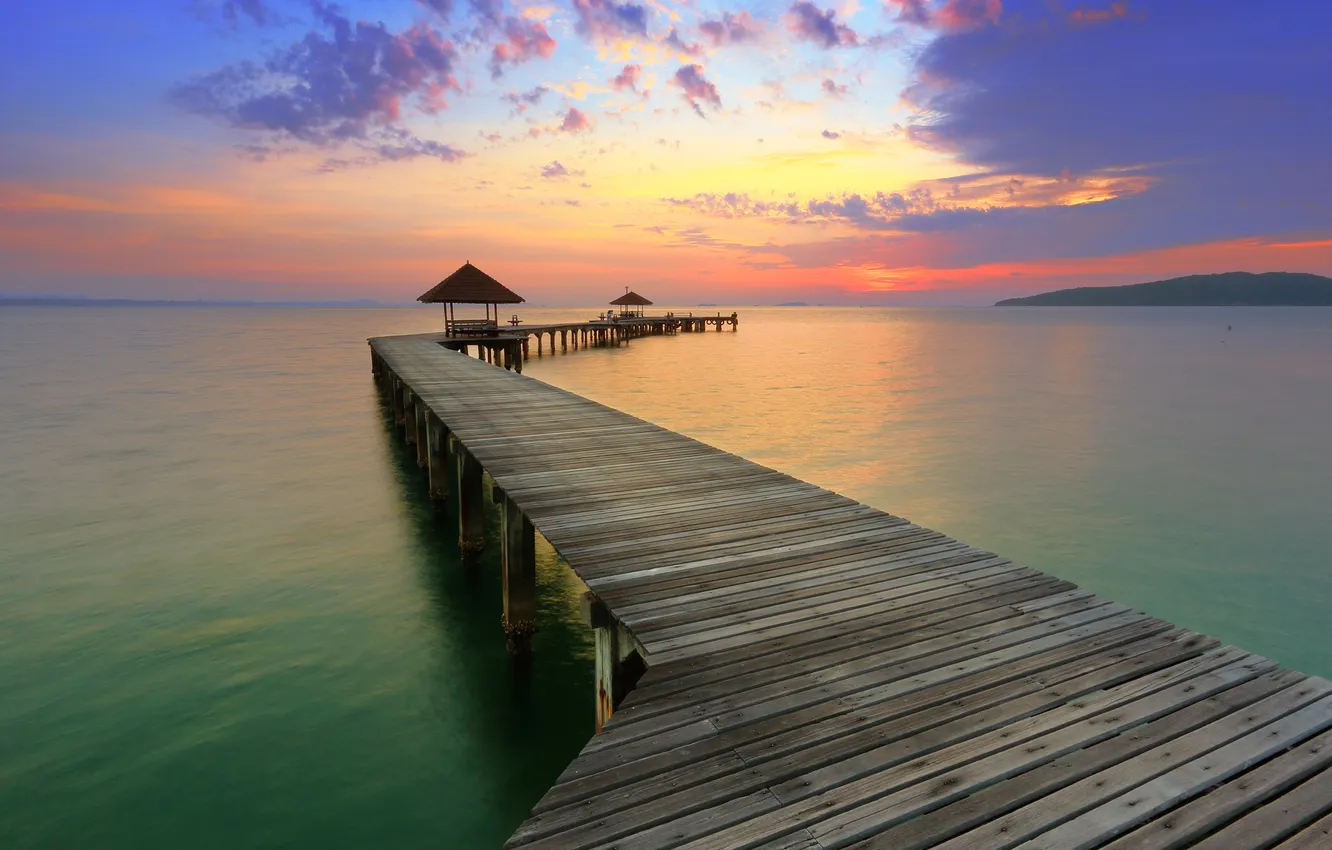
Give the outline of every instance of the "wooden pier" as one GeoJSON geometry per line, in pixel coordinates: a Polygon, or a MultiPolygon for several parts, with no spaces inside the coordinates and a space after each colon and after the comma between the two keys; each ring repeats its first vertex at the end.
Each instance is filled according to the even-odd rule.
{"type": "Polygon", "coordinates": [[[474,355],[479,359],[521,373],[523,362],[533,356],[556,353],[557,341],[561,352],[591,347],[620,345],[641,336],[704,332],[711,328],[720,331],[724,328],[738,329],[738,314],[721,315],[713,316],[669,315],[551,324],[514,324],[496,327],[490,334],[451,335],[447,333],[414,335],[419,338],[427,338],[448,349],[474,355]]]}
{"type": "Polygon", "coordinates": [[[598,731],[505,845],[523,850],[761,848],[765,850],[1052,848],[1332,848],[1332,684],[1103,599],[1066,582],[560,389],[448,350],[428,335],[371,339],[374,377],[429,477],[431,493],[456,500],[464,549],[480,546],[482,469],[491,475],[502,507],[504,622],[511,648],[522,653],[536,623],[532,541],[539,530],[588,586],[586,616],[596,635],[598,731]]]}

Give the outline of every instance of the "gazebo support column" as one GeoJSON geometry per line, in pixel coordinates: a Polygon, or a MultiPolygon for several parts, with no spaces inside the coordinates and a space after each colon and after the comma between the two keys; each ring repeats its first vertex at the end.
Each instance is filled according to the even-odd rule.
{"type": "Polygon", "coordinates": [[[513,500],[505,495],[502,500],[503,534],[502,572],[503,624],[509,653],[519,657],[531,654],[531,636],[537,631],[536,608],[535,529],[513,500]]]}
{"type": "Polygon", "coordinates": [[[446,501],[448,489],[447,475],[448,471],[448,434],[445,425],[434,413],[427,411],[427,418],[429,493],[431,498],[438,501],[446,501]]]}
{"type": "Polygon", "coordinates": [[[466,554],[481,552],[484,547],[484,500],[482,467],[472,454],[455,440],[454,447],[456,452],[458,473],[458,500],[459,548],[466,554]]]}

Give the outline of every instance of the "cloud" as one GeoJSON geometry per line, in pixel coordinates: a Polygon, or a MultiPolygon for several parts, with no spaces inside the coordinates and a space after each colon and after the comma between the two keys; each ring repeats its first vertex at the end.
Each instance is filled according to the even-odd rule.
{"type": "Polygon", "coordinates": [[[840,221],[868,230],[921,230],[955,224],[956,220],[943,224],[930,224],[940,215],[970,216],[983,215],[987,210],[947,206],[936,200],[931,191],[925,188],[918,188],[907,192],[877,193],[866,196],[855,193],[845,193],[799,202],[792,194],[781,200],[767,201],[756,199],[745,193],[700,193],[684,198],[662,198],[663,202],[671,206],[687,208],[703,215],[725,218],[761,218],[776,219],[791,224],[801,224],[840,221]]]}
{"type": "Polygon", "coordinates": [[[435,158],[445,162],[456,162],[468,156],[466,152],[445,144],[432,140],[426,140],[418,138],[404,130],[393,128],[385,131],[385,139],[373,148],[380,159],[391,161],[407,160],[423,157],[435,158]]]}
{"type": "Polygon", "coordinates": [[[261,64],[247,61],[223,67],[175,88],[170,97],[179,106],[202,115],[220,118],[234,128],[263,132],[323,147],[352,141],[387,158],[404,158],[408,151],[448,159],[447,146],[410,137],[396,127],[407,99],[415,97],[422,111],[433,112],[445,107],[443,96],[448,90],[461,90],[454,75],[459,55],[452,44],[422,22],[395,34],[382,23],[352,22],[329,7],[315,6],[322,30],[310,31],[302,39],[274,52],[261,64]]]}
{"type": "Polygon", "coordinates": [[[925,27],[956,31],[969,29],[986,24],[997,23],[1003,11],[1002,0],[947,0],[933,9],[927,0],[885,0],[886,8],[897,11],[895,19],[899,22],[925,27]]]}
{"type": "Polygon", "coordinates": [[[1131,175],[1144,182],[1141,191],[1115,194],[1095,202],[1016,210],[970,223],[966,241],[953,246],[960,256],[980,263],[1002,258],[1107,255],[1256,236],[1326,231],[1332,227],[1332,171],[1326,167],[1326,140],[1332,137],[1332,111],[1310,106],[1327,100],[1332,58],[1319,34],[1332,26],[1332,8],[1271,5],[1263,20],[1263,33],[1281,33],[1280,39],[1256,37],[1251,7],[1193,1],[1134,3],[1122,14],[1074,17],[1039,0],[1009,0],[1000,26],[978,26],[943,32],[921,51],[914,65],[915,82],[903,95],[918,111],[907,137],[986,173],[1023,179],[1055,180],[1066,175],[1084,185],[1106,176],[1131,175]],[[1110,84],[1105,68],[1117,69],[1110,84]]]}
{"type": "Polygon", "coordinates": [[[1127,2],[1123,0],[1117,0],[1105,8],[1095,8],[1082,6],[1069,13],[1070,21],[1089,24],[1102,23],[1117,18],[1127,17],[1129,11],[1127,2]]]}
{"type": "Polygon", "coordinates": [[[682,95],[700,117],[705,117],[700,103],[711,105],[714,109],[720,109],[722,104],[717,87],[703,76],[704,68],[697,64],[688,64],[680,67],[672,77],[672,83],[682,89],[682,95]]]}
{"type": "Polygon", "coordinates": [[[787,18],[790,31],[801,39],[828,49],[843,46],[855,46],[860,42],[857,35],[851,28],[836,22],[836,11],[832,9],[822,10],[812,3],[803,0],[792,5],[789,10],[787,18]]]}
{"type": "Polygon", "coordinates": [[[503,99],[513,105],[515,114],[521,114],[530,106],[537,104],[550,89],[545,86],[537,86],[530,90],[522,93],[511,91],[504,95],[503,99]]]}
{"type": "Polygon", "coordinates": [[[580,176],[585,173],[582,171],[572,171],[567,168],[557,160],[541,167],[540,176],[547,179],[555,179],[564,178],[570,176],[580,176]]]}
{"type": "Polygon", "coordinates": [[[847,85],[837,83],[831,79],[824,79],[821,84],[821,89],[825,96],[835,99],[839,99],[847,95],[849,90],[847,85]]]}
{"type": "Polygon", "coordinates": [[[714,48],[727,45],[751,43],[760,39],[764,31],[762,25],[752,17],[747,10],[736,14],[725,12],[719,20],[706,20],[697,25],[701,34],[714,48]]]}
{"type": "Polygon", "coordinates": [[[821,134],[823,138],[831,140],[835,140],[840,138],[842,134],[825,129],[821,134]]]}
{"type": "Polygon", "coordinates": [[[573,0],[573,6],[576,17],[575,29],[578,34],[591,40],[612,41],[627,37],[647,38],[648,9],[644,6],[633,3],[618,3],[613,0],[573,0]]]}
{"type": "Polygon", "coordinates": [[[502,76],[504,66],[515,66],[536,58],[549,59],[556,47],[556,40],[549,35],[544,23],[515,17],[508,17],[503,24],[503,34],[505,40],[493,46],[489,67],[493,80],[502,76]]]}
{"type": "Polygon", "coordinates": [[[274,15],[263,0],[226,0],[221,7],[221,15],[234,26],[238,25],[242,17],[248,18],[256,24],[262,26],[267,24],[274,19],[274,15]]]}
{"type": "Polygon", "coordinates": [[[687,56],[695,57],[702,54],[703,49],[698,43],[688,43],[683,41],[679,35],[676,28],[672,27],[667,36],[662,43],[687,56]]]}
{"type": "Polygon", "coordinates": [[[885,5],[888,10],[897,9],[896,21],[923,26],[931,23],[931,17],[926,0],[885,0],[885,5]]]}
{"type": "Polygon", "coordinates": [[[575,133],[590,131],[594,126],[593,122],[585,113],[574,107],[570,107],[567,113],[565,113],[559,126],[560,132],[575,133]]]}
{"type": "Polygon", "coordinates": [[[612,86],[617,91],[627,89],[636,93],[639,91],[637,87],[642,74],[642,66],[638,64],[627,64],[622,69],[612,80],[612,86]]]}
{"type": "Polygon", "coordinates": [[[453,0],[417,0],[418,3],[442,19],[447,19],[452,15],[454,8],[453,0]]]}
{"type": "Polygon", "coordinates": [[[963,30],[987,24],[998,23],[1002,10],[1002,0],[947,0],[935,15],[935,22],[938,26],[952,30],[963,30]]]}

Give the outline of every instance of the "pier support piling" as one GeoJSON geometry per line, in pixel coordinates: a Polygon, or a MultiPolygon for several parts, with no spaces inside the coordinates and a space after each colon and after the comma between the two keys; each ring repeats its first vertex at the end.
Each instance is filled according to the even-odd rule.
{"type": "Polygon", "coordinates": [[[536,603],[535,531],[531,522],[522,512],[515,502],[506,495],[502,500],[502,537],[503,541],[502,562],[503,626],[510,655],[525,656],[531,653],[531,636],[537,631],[536,603]]]}
{"type": "Polygon", "coordinates": [[[465,553],[478,553],[484,548],[484,500],[482,467],[472,454],[456,440],[454,444],[458,460],[458,502],[459,548],[465,553]]]}
{"type": "Polygon", "coordinates": [[[448,489],[447,477],[448,465],[448,433],[443,423],[433,412],[427,411],[427,445],[429,481],[429,494],[432,499],[438,501],[446,501],[448,489]]]}
{"type": "Polygon", "coordinates": [[[606,605],[592,592],[584,593],[581,604],[583,619],[594,629],[595,659],[596,715],[595,728],[598,733],[616,708],[646,670],[646,664],[638,650],[638,644],[624,627],[610,612],[606,605]]]}
{"type": "Polygon", "coordinates": [[[414,393],[404,385],[401,392],[403,413],[403,419],[405,438],[405,443],[410,446],[415,446],[417,442],[417,418],[415,412],[415,402],[414,393]]]}
{"type": "Polygon", "coordinates": [[[415,419],[417,458],[418,467],[428,468],[429,460],[428,431],[428,411],[421,398],[414,398],[413,411],[415,419]]]}

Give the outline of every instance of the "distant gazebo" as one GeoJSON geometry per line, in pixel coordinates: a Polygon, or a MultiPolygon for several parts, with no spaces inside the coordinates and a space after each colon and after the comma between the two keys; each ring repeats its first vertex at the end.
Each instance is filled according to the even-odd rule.
{"type": "Polygon", "coordinates": [[[653,305],[651,301],[636,293],[631,291],[626,287],[625,294],[610,302],[611,305],[622,307],[619,314],[622,317],[634,317],[641,318],[643,314],[643,307],[653,305]]]}
{"type": "Polygon", "coordinates": [[[498,305],[523,303],[525,299],[473,265],[469,261],[421,296],[417,300],[423,303],[443,303],[446,308],[446,325],[445,332],[451,336],[468,335],[495,335],[498,331],[498,305]],[[481,304],[485,306],[485,319],[456,319],[454,306],[458,304],[481,304]]]}

